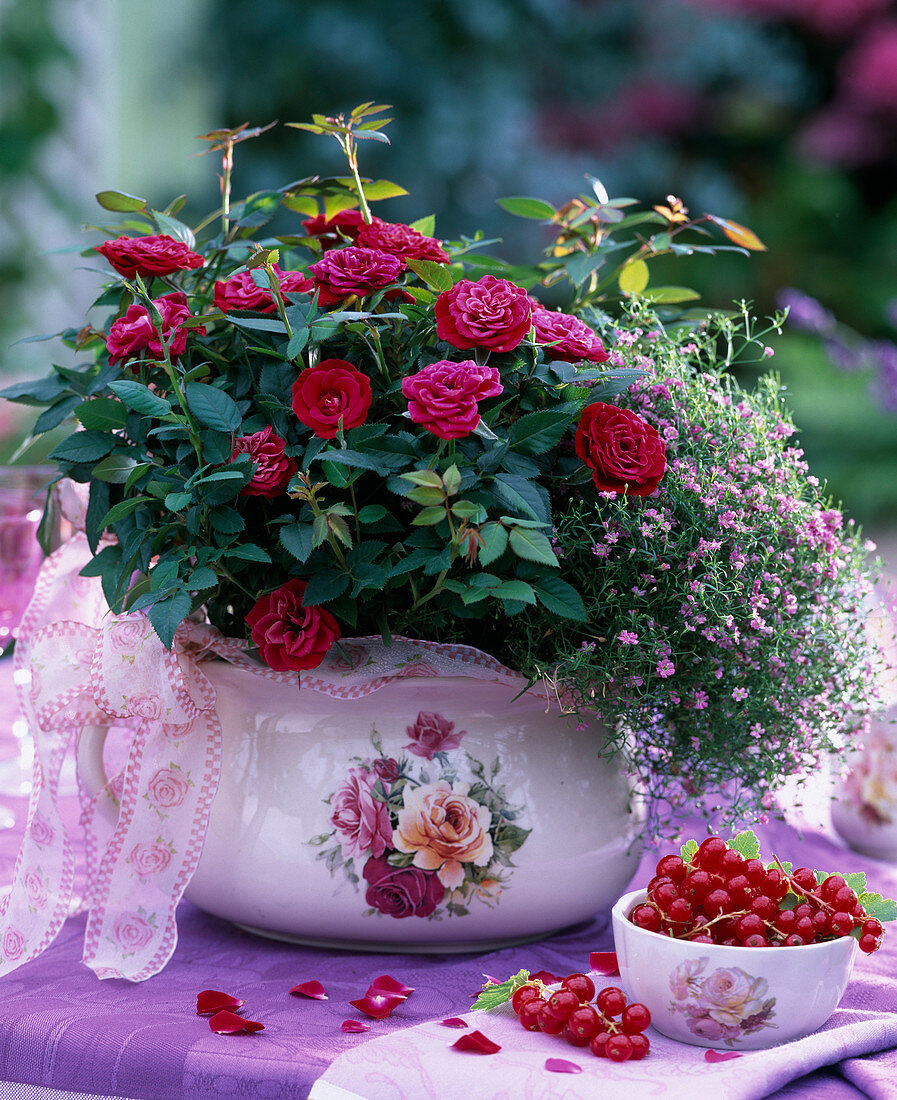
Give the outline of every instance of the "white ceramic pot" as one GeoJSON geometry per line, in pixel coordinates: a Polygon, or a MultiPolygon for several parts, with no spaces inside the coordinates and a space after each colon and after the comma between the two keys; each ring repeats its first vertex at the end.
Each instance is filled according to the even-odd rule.
{"type": "Polygon", "coordinates": [[[217,693],[217,709],[223,730],[223,765],[201,858],[185,896],[202,909],[265,935],[308,943],[408,951],[470,951],[533,938],[590,918],[613,903],[631,879],[639,860],[642,823],[619,760],[601,756],[602,727],[581,728],[531,693],[514,700],[517,689],[471,678],[441,677],[399,679],[360,699],[339,699],[260,678],[222,661],[203,665],[217,693]]]}
{"type": "Polygon", "coordinates": [[[629,893],[618,901],[612,912],[614,938],[622,985],[631,999],[645,1004],[651,1012],[652,1026],[668,1037],[689,1044],[725,1050],[762,1050],[809,1034],[821,1027],[834,1011],[849,982],[858,941],[849,936],[817,944],[792,947],[744,947],[688,942],[639,928],[627,919],[633,908],[646,899],[646,890],[629,893]]]}

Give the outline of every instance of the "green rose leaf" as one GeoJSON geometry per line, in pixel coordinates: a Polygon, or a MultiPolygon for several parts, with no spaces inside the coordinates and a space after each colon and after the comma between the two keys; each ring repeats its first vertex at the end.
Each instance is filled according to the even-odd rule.
{"type": "Polygon", "coordinates": [[[130,408],[142,415],[162,418],[172,413],[172,407],[169,401],[159,396],[140,383],[132,380],[118,380],[109,383],[108,388],[114,393],[130,408]]]}
{"type": "Polygon", "coordinates": [[[242,420],[239,409],[235,401],[225,391],[203,383],[191,382],[184,385],[185,396],[190,410],[196,418],[208,427],[220,431],[235,431],[240,428],[242,420]]]}

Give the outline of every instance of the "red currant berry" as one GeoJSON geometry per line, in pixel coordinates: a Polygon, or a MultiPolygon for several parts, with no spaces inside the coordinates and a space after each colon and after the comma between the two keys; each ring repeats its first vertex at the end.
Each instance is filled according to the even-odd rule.
{"type": "Polygon", "coordinates": [[[854,924],[853,917],[846,912],[836,911],[829,920],[829,926],[832,934],[838,937],[848,935],[853,928],[854,924]]]}
{"type": "Polygon", "coordinates": [[[611,1061],[618,1062],[622,1062],[628,1060],[632,1052],[632,1046],[630,1037],[624,1034],[611,1035],[605,1043],[605,1049],[606,1055],[611,1061]]]}
{"type": "Polygon", "coordinates": [[[539,997],[537,1000],[531,1000],[524,1003],[521,1007],[519,1013],[519,1018],[520,1024],[525,1030],[532,1031],[538,1031],[540,1028],[540,1018],[545,1002],[539,997]]]}
{"type": "Polygon", "coordinates": [[[675,883],[680,883],[685,877],[687,870],[687,866],[680,856],[672,854],[661,857],[656,866],[656,875],[669,877],[675,883]]]}
{"type": "Polygon", "coordinates": [[[721,865],[724,856],[728,849],[726,842],[719,837],[709,837],[700,844],[692,862],[694,866],[712,872],[718,870],[721,865]]]}
{"type": "Polygon", "coordinates": [[[830,930],[830,921],[829,914],[823,910],[818,910],[813,914],[812,918],[816,932],[816,938],[820,939],[826,936],[830,930]]]}
{"type": "Polygon", "coordinates": [[[750,904],[751,911],[765,921],[772,921],[778,912],[778,906],[772,899],[765,895],[761,894],[753,898],[750,904]]]}
{"type": "Polygon", "coordinates": [[[800,917],[797,921],[794,927],[794,933],[799,936],[805,944],[809,944],[815,938],[815,927],[811,917],[800,917]]]}
{"type": "Polygon", "coordinates": [[[735,875],[739,875],[743,873],[744,857],[741,853],[734,849],[729,849],[723,853],[720,866],[720,872],[724,878],[728,879],[735,875]]]}
{"type": "Polygon", "coordinates": [[[686,923],[692,920],[693,916],[693,910],[691,904],[683,898],[679,897],[672,902],[670,906],[667,914],[669,921],[678,924],[686,923]]]}
{"type": "Polygon", "coordinates": [[[662,918],[659,910],[653,904],[643,903],[636,906],[631,912],[629,917],[630,921],[638,927],[654,932],[659,932],[662,924],[662,918]]]}
{"type": "Polygon", "coordinates": [[[808,917],[812,917],[815,910],[808,902],[802,902],[796,906],[794,910],[795,916],[798,920],[808,917]]]}
{"type": "Polygon", "coordinates": [[[835,893],[847,884],[841,875],[835,874],[828,876],[821,885],[820,890],[822,898],[826,901],[831,901],[835,893]]]}
{"type": "Polygon", "coordinates": [[[726,884],[726,888],[729,893],[733,903],[736,907],[741,908],[749,906],[750,902],[755,895],[755,888],[750,883],[746,876],[742,874],[736,874],[731,877],[726,884]]]}
{"type": "Polygon", "coordinates": [[[670,881],[657,887],[651,896],[651,900],[664,912],[668,912],[671,904],[680,896],[678,887],[670,881]]]}
{"type": "Polygon", "coordinates": [[[804,946],[804,940],[799,935],[793,933],[786,936],[784,940],[784,946],[790,947],[797,946],[804,946]]]}
{"type": "Polygon", "coordinates": [[[550,1014],[561,1020],[566,1021],[570,1015],[580,1005],[580,998],[570,989],[562,988],[552,993],[547,1002],[547,1007],[550,1014]]]}
{"type": "Polygon", "coordinates": [[[765,937],[764,933],[765,927],[763,920],[755,914],[751,913],[738,918],[735,928],[736,937],[744,942],[749,938],[758,935],[765,937]]]}
{"type": "Polygon", "coordinates": [[[591,1037],[580,1035],[570,1028],[569,1021],[565,1025],[562,1034],[563,1038],[571,1045],[579,1047],[589,1046],[591,1037]]]}
{"type": "Polygon", "coordinates": [[[577,972],[567,976],[563,980],[561,984],[562,988],[566,988],[572,990],[579,998],[579,1002],[588,1002],[595,996],[595,985],[591,978],[582,973],[577,972]]]}
{"type": "Polygon", "coordinates": [[[558,1018],[551,1014],[550,1010],[546,1002],[542,1004],[538,1019],[538,1027],[543,1033],[551,1035],[559,1035],[566,1028],[566,1021],[558,1018]]]}
{"type": "Polygon", "coordinates": [[[649,898],[653,898],[655,892],[660,886],[668,884],[676,885],[673,880],[665,876],[656,876],[650,880],[647,887],[647,893],[649,898]]]}
{"type": "Polygon", "coordinates": [[[641,1003],[635,1002],[626,1006],[622,1014],[622,1028],[625,1033],[631,1036],[644,1031],[651,1024],[651,1015],[649,1009],[641,1003]]]}
{"type": "Polygon", "coordinates": [[[761,860],[757,859],[746,860],[742,871],[746,876],[754,887],[761,887],[765,880],[766,871],[761,860]]]}
{"type": "Polygon", "coordinates": [[[714,886],[713,878],[708,871],[698,869],[688,873],[680,886],[680,893],[691,902],[699,904],[714,886]]]}
{"type": "Polygon", "coordinates": [[[703,910],[707,917],[714,918],[722,914],[731,910],[731,899],[729,893],[725,890],[721,888],[711,890],[705,898],[703,904],[703,910]]]}
{"type": "Polygon", "coordinates": [[[844,886],[834,893],[830,900],[830,904],[837,910],[845,912],[851,913],[858,900],[855,892],[848,886],[844,886]]]}
{"type": "Polygon", "coordinates": [[[600,991],[596,999],[596,1004],[599,1011],[609,1017],[615,1017],[621,1015],[626,1006],[626,998],[624,993],[619,988],[613,987],[606,987],[600,991]]]}
{"type": "Polygon", "coordinates": [[[760,933],[756,933],[749,936],[744,940],[742,941],[744,946],[752,948],[769,946],[768,940],[764,934],[760,933]]]}
{"type": "Polygon", "coordinates": [[[785,935],[792,933],[797,922],[797,918],[793,910],[782,910],[775,919],[774,924],[776,929],[780,932],[785,935]]]}
{"type": "Polygon", "coordinates": [[[533,985],[524,985],[515,991],[511,999],[512,1008],[518,1015],[523,1005],[529,1001],[536,999],[543,1000],[540,991],[533,985]]]}
{"type": "Polygon", "coordinates": [[[629,1036],[631,1048],[630,1060],[635,1061],[641,1060],[649,1053],[650,1045],[647,1037],[640,1033],[629,1036]]]}
{"type": "Polygon", "coordinates": [[[593,1006],[588,1004],[582,1004],[571,1014],[567,1022],[567,1030],[587,1041],[596,1035],[601,1029],[601,1019],[599,1014],[593,1006]]]}
{"type": "Polygon", "coordinates": [[[765,880],[761,887],[764,893],[778,903],[783,899],[788,891],[788,882],[782,871],[777,868],[771,868],[766,871],[765,880]]]}
{"type": "Polygon", "coordinates": [[[859,944],[860,950],[869,955],[879,948],[879,941],[877,937],[868,934],[864,934],[860,937],[859,944]]]}
{"type": "Polygon", "coordinates": [[[725,918],[710,926],[710,932],[715,942],[720,943],[729,940],[737,940],[735,929],[736,923],[736,918],[725,918]]]}
{"type": "Polygon", "coordinates": [[[607,1057],[606,1048],[606,1044],[610,1036],[608,1032],[598,1032],[591,1040],[589,1045],[593,1054],[598,1057],[607,1057]]]}
{"type": "Polygon", "coordinates": [[[884,930],[883,924],[876,918],[868,918],[863,921],[862,929],[863,933],[875,936],[879,936],[883,934],[884,930]]]}
{"type": "Polygon", "coordinates": [[[803,894],[810,892],[815,891],[817,884],[816,876],[814,871],[807,867],[802,867],[792,872],[791,877],[793,883],[798,889],[796,892],[803,894]]]}
{"type": "Polygon", "coordinates": [[[699,933],[699,934],[689,937],[689,942],[696,943],[714,943],[713,937],[705,933],[699,933]]]}

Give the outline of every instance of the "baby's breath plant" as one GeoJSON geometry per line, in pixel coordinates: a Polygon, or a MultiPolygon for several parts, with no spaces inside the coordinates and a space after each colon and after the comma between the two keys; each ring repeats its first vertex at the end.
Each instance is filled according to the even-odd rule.
{"type": "Polygon", "coordinates": [[[561,208],[528,196],[501,200],[507,211],[545,223],[548,248],[533,265],[507,265],[481,236],[439,242],[432,216],[408,224],[383,222],[370,208],[403,188],[363,177],[358,156],[365,141],[386,139],[381,107],[366,103],[348,115],[295,125],[337,139],[349,163],[346,177],[307,176],[282,188],[231,199],[235,148],[262,130],[218,130],[203,138],[222,158],[222,205],[194,228],[179,220],[182,198],[159,212],[139,197],[103,191],[100,205],[125,215],[88,254],[113,268],[89,324],[63,335],[79,362],[5,391],[9,399],[44,407],[36,432],[71,423],[75,430],[53,450],[60,474],[87,489],[86,535],[93,557],[83,572],[100,578],[111,610],[145,613],[167,647],[188,614],[247,641],[270,667],[302,673],[350,635],[408,636],[475,646],[552,689],[571,719],[595,711],[652,796],[659,822],[671,807],[725,789],[733,816],[763,813],[780,781],[851,736],[864,720],[873,669],[862,625],[867,582],[862,541],[808,474],[773,377],[746,392],[727,371],[736,359],[764,359],[768,332],[743,309],[721,315],[695,308],[688,287],[651,285],[654,257],[764,247],[749,229],[711,214],[692,217],[676,198],[643,211],[633,199],[610,199],[599,183],[561,208]],[[259,237],[276,216],[300,222],[288,233],[259,237]]]}

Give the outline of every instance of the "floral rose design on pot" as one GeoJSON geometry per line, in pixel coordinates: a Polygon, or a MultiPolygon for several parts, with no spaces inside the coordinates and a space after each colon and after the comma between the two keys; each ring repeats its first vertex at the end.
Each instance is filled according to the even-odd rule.
{"type": "Polygon", "coordinates": [[[525,841],[530,831],[518,824],[523,808],[510,805],[503,787],[497,781],[501,768],[498,758],[488,766],[461,748],[466,731],[440,712],[419,712],[414,722],[405,727],[409,741],[401,753],[388,753],[375,729],[370,736],[375,753],[369,758],[353,757],[342,784],[329,796],[331,830],[312,839],[332,874],[342,873],[365,896],[371,916],[438,918],[468,915],[470,903],[495,906],[509,883],[512,855],[525,841]]]}
{"type": "Polygon", "coordinates": [[[718,968],[707,974],[708,956],[682,963],[670,976],[670,986],[673,998],[669,1006],[671,1013],[683,1013],[688,1030],[705,1040],[721,1042],[733,1047],[740,1038],[767,1027],[777,1027],[772,1021],[776,1000],[768,995],[768,984],[765,979],[754,977],[738,967],[718,968]]]}

